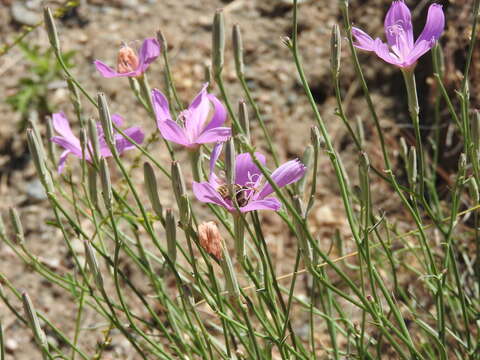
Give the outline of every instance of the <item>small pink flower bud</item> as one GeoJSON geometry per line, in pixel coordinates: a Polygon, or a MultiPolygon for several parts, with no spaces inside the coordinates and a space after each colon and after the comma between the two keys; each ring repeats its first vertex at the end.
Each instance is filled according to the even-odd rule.
{"type": "Polygon", "coordinates": [[[131,47],[127,46],[123,46],[118,52],[117,61],[117,72],[122,74],[134,71],[138,68],[139,64],[139,60],[137,55],[135,51],[131,47]]]}
{"type": "Polygon", "coordinates": [[[198,227],[198,235],[200,244],[205,251],[213,256],[218,260],[222,259],[222,239],[218,228],[215,222],[210,221],[202,223],[198,227]]]}

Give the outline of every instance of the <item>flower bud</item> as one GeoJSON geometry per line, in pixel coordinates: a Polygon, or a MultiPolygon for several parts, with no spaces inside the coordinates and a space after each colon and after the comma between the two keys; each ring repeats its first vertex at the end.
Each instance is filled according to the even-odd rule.
{"type": "Polygon", "coordinates": [[[99,93],[97,98],[98,100],[98,104],[99,116],[100,120],[103,130],[105,139],[110,148],[112,152],[116,151],[115,145],[115,141],[113,133],[113,125],[105,94],[103,93],[99,93]]]}
{"type": "Polygon", "coordinates": [[[123,45],[119,51],[117,57],[117,72],[123,74],[121,73],[126,73],[134,71],[138,68],[139,64],[139,60],[137,55],[135,51],[127,45],[123,45]]]}
{"type": "Polygon", "coordinates": [[[95,208],[98,208],[98,203],[97,182],[97,171],[93,166],[89,166],[88,169],[88,188],[90,200],[92,204],[95,208]]]}
{"type": "Polygon", "coordinates": [[[242,128],[244,134],[248,142],[252,141],[251,140],[250,135],[250,125],[247,106],[245,102],[243,100],[239,102],[239,111],[238,109],[239,115],[239,121],[242,128]]]}
{"type": "Polygon", "coordinates": [[[54,134],[54,132],[52,119],[49,115],[46,119],[47,119],[47,138],[49,141],[47,143],[48,149],[47,147],[48,152],[48,156],[53,164],[56,164],[56,148],[54,142],[49,140],[56,134],[54,134]]]}
{"type": "Polygon", "coordinates": [[[52,13],[51,12],[50,8],[46,7],[44,10],[44,19],[45,25],[49,40],[50,43],[55,52],[58,53],[60,49],[60,45],[59,41],[58,34],[52,13]]]}
{"type": "Polygon", "coordinates": [[[168,44],[166,38],[161,30],[158,30],[156,33],[156,37],[162,51],[168,51],[168,44]]]}
{"type": "Polygon", "coordinates": [[[223,258],[222,249],[222,238],[216,223],[214,221],[202,222],[204,223],[199,224],[198,229],[198,234],[199,242],[201,246],[207,253],[211,255],[218,260],[220,260],[223,258]]]}
{"type": "Polygon", "coordinates": [[[170,260],[175,265],[177,255],[176,238],[176,223],[174,215],[172,209],[166,209],[165,220],[165,227],[167,242],[167,253],[170,260]]]}
{"type": "MultiPolygon", "coordinates": [[[[314,149],[312,145],[308,145],[304,151],[302,159],[302,161],[306,168],[310,169],[314,160],[314,149]]],[[[305,185],[306,183],[308,170],[307,170],[303,176],[295,185],[298,191],[298,193],[303,193],[305,189],[305,185]]]]}
{"type": "Polygon", "coordinates": [[[29,149],[31,155],[38,175],[46,192],[49,193],[53,192],[53,185],[51,181],[50,174],[48,173],[45,161],[45,152],[38,138],[32,129],[27,129],[27,141],[29,149]]]}
{"type": "Polygon", "coordinates": [[[363,122],[360,116],[357,116],[356,119],[356,131],[359,142],[362,148],[364,146],[365,142],[365,134],[363,122]]]}
{"type": "Polygon", "coordinates": [[[113,202],[112,201],[112,192],[110,175],[108,165],[105,159],[106,158],[101,158],[100,163],[100,171],[102,190],[102,194],[106,208],[110,210],[112,207],[113,202]]]}
{"type": "Polygon", "coordinates": [[[323,138],[320,133],[318,127],[314,126],[312,126],[311,129],[311,141],[314,147],[314,148],[319,149],[323,147],[324,146],[324,142],[323,138]]]}
{"type": "MultiPolygon", "coordinates": [[[[231,138],[225,142],[225,162],[226,180],[227,184],[231,185],[235,184],[235,153],[234,142],[232,138],[231,138]]],[[[228,188],[233,189],[232,185],[228,188]]],[[[233,195],[231,198],[234,199],[233,195]]]]}
{"type": "Polygon", "coordinates": [[[479,203],[480,199],[480,194],[479,189],[475,180],[473,177],[470,177],[468,181],[468,188],[470,196],[474,204],[476,205],[479,203]]]}
{"type": "Polygon", "coordinates": [[[173,161],[171,167],[171,175],[172,185],[179,210],[180,216],[180,222],[184,225],[188,224],[190,219],[190,210],[187,192],[183,176],[180,165],[177,161],[173,161]]]}
{"type": "Polygon", "coordinates": [[[233,45],[234,57],[236,69],[237,74],[239,77],[244,75],[244,71],[243,50],[243,45],[240,26],[236,23],[233,27],[232,32],[232,41],[233,45]]]}
{"type": "Polygon", "coordinates": [[[337,24],[334,24],[332,28],[330,46],[330,62],[332,75],[337,78],[340,70],[341,50],[341,37],[339,28],[337,24]]]}
{"type": "Polygon", "coordinates": [[[25,238],[24,237],[24,232],[23,228],[17,209],[12,207],[9,210],[10,219],[14,230],[15,238],[15,243],[20,244],[24,243],[25,238]]]}
{"type": "Polygon", "coordinates": [[[80,131],[80,140],[81,150],[83,155],[82,158],[84,159],[89,155],[87,155],[89,150],[88,149],[88,140],[87,131],[85,128],[81,128],[80,131]]]}
{"type": "Polygon", "coordinates": [[[27,321],[34,334],[35,340],[38,346],[42,348],[48,348],[48,343],[45,334],[40,325],[40,323],[33,305],[27,293],[25,291],[22,295],[22,299],[24,310],[26,314],[27,321]]]}
{"type": "Polygon", "coordinates": [[[6,238],[6,234],[5,225],[3,221],[3,218],[0,212],[0,237],[1,239],[5,239],[6,238]]]}
{"type": "Polygon", "coordinates": [[[163,219],[163,208],[159,200],[157,184],[155,176],[154,171],[150,163],[146,162],[144,164],[144,180],[148,196],[150,200],[152,207],[156,214],[160,219],[163,219]]]}
{"type": "Polygon", "coordinates": [[[225,37],[225,33],[224,16],[223,11],[224,10],[220,9],[215,12],[213,23],[212,40],[212,67],[214,75],[216,76],[220,74],[222,70],[224,63],[225,37]]]}
{"type": "Polygon", "coordinates": [[[101,272],[100,273],[98,262],[91,244],[90,241],[86,240],[85,242],[84,240],[84,245],[86,260],[91,273],[92,273],[94,280],[95,283],[98,289],[103,289],[103,278],[101,272]]]}
{"type": "Polygon", "coordinates": [[[91,147],[91,150],[88,150],[93,152],[92,157],[93,161],[98,164],[101,155],[100,154],[100,149],[99,138],[98,134],[97,125],[93,118],[88,119],[88,130],[91,147]]]}
{"type": "MultiPolygon", "coordinates": [[[[298,235],[298,246],[301,254],[306,265],[309,266],[312,264],[313,259],[312,254],[312,250],[308,241],[302,225],[298,220],[295,220],[295,224],[298,235]]],[[[298,195],[293,196],[293,204],[296,210],[300,214],[301,218],[305,216],[305,210],[304,212],[302,201],[298,195]]]]}
{"type": "Polygon", "coordinates": [[[408,180],[410,184],[411,187],[413,188],[417,181],[417,173],[418,175],[417,168],[417,159],[416,150],[414,146],[412,146],[408,154],[408,161],[407,166],[408,180]]]}

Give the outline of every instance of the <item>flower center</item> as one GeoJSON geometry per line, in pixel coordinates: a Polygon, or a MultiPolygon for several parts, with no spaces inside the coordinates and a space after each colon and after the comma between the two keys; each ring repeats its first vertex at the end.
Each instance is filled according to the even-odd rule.
{"type": "Polygon", "coordinates": [[[394,55],[398,57],[400,60],[405,59],[408,55],[411,49],[407,37],[407,33],[403,25],[403,21],[399,20],[394,24],[388,27],[387,30],[388,34],[395,39],[393,44],[391,43],[389,44],[394,55]]]}
{"type": "Polygon", "coordinates": [[[224,200],[232,201],[231,193],[233,195],[239,207],[247,205],[252,196],[257,190],[253,186],[249,186],[236,184],[231,185],[225,184],[221,184],[217,189],[217,191],[224,200]]]}
{"type": "Polygon", "coordinates": [[[139,62],[137,55],[133,49],[127,46],[124,46],[119,50],[117,58],[117,73],[126,73],[134,71],[138,68],[139,62]]]}

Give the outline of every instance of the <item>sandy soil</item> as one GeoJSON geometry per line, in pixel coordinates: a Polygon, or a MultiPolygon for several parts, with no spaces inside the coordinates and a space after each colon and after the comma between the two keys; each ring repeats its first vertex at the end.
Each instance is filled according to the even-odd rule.
{"type": "MultiPolygon", "coordinates": [[[[95,71],[91,61],[98,58],[113,64],[121,41],[129,42],[153,36],[160,27],[167,37],[175,83],[182,99],[187,102],[195,95],[204,80],[204,66],[210,62],[211,24],[214,10],[221,7],[225,9],[228,31],[235,22],[242,26],[249,83],[283,159],[300,156],[309,140],[309,129],[313,123],[312,113],[302,92],[289,51],[282,43],[282,37],[290,35],[292,11],[288,1],[273,0],[263,1],[246,0],[224,1],[215,0],[107,1],[90,0],[82,3],[76,16],[58,24],[63,49],[76,51],[74,74],[89,92],[105,91],[110,101],[112,111],[123,115],[129,124],[140,124],[148,134],[157,131],[146,113],[136,104],[125,79],[103,79],[95,71]]],[[[18,208],[25,228],[27,248],[61,274],[72,269],[71,258],[58,230],[46,224],[53,216],[46,203],[31,195],[37,179],[27,151],[24,134],[18,132],[19,115],[13,112],[9,105],[0,100],[0,211],[7,223],[7,208],[14,206],[18,208]]],[[[317,102],[334,141],[355,183],[357,155],[344,127],[334,114],[335,106],[329,71],[329,41],[331,25],[342,20],[335,1],[307,1],[300,6],[300,44],[307,72],[317,102]]],[[[70,297],[54,286],[42,280],[27,266],[23,265],[7,246],[0,244],[0,269],[16,287],[29,293],[38,309],[42,311],[64,331],[72,333],[76,313],[70,297]]],[[[408,135],[409,129],[397,125],[407,123],[406,101],[399,72],[369,55],[362,54],[361,58],[388,142],[395,148],[399,134],[408,135]]],[[[312,225],[327,249],[337,228],[346,238],[346,251],[352,250],[338,192],[327,157],[323,154],[318,179],[318,196],[312,216],[312,225]]],[[[364,120],[371,162],[380,169],[382,165],[377,139],[345,48],[342,70],[342,86],[347,112],[353,122],[357,116],[364,120]]],[[[468,28],[462,26],[460,20],[468,17],[468,1],[459,1],[446,7],[449,26],[443,41],[446,45],[446,68],[450,70],[447,84],[451,89],[459,80],[456,68],[462,65],[461,51],[466,43],[468,28]]],[[[0,316],[9,344],[7,359],[33,359],[35,353],[32,334],[2,304],[0,316]]],[[[284,259],[276,265],[279,274],[288,273],[294,260],[288,256],[295,245],[277,216],[264,213],[265,226],[269,229],[269,245],[276,257],[284,259]]],[[[356,24],[380,35],[382,31],[382,20],[390,2],[381,0],[351,1],[352,17],[356,24]]],[[[1,94],[11,94],[17,91],[18,80],[28,71],[28,64],[18,49],[14,48],[6,55],[0,58],[1,94]]],[[[426,57],[418,66],[418,81],[426,97],[422,97],[425,125],[432,122],[430,114],[432,100],[429,95],[431,67],[430,58],[426,57]]],[[[11,41],[20,30],[10,15],[10,1],[5,0],[0,9],[0,43],[11,41]]],[[[98,318],[87,310],[83,323],[85,329],[79,345],[91,352],[97,342],[102,340],[100,332],[93,328],[98,325],[98,318]]],[[[231,100],[235,103],[242,99],[241,89],[235,77],[230,41],[228,39],[225,76],[231,100]]],[[[375,182],[375,204],[401,219],[395,202],[386,186],[375,182]]],[[[60,85],[48,93],[49,102],[57,111],[61,110],[73,117],[66,87],[60,85]]],[[[135,359],[132,350],[120,337],[115,335],[104,359],[135,359]]],[[[162,87],[163,67],[160,60],[150,66],[149,77],[152,87],[162,87]]],[[[173,199],[166,180],[159,178],[161,197],[165,207],[173,206],[173,199]]],[[[48,42],[42,28],[27,36],[27,41],[46,48],[48,42]]],[[[152,148],[159,161],[168,166],[168,155],[160,142],[152,148]]],[[[259,148],[263,146],[260,129],[254,124],[253,135],[259,148]]],[[[418,8],[417,26],[423,26],[425,11],[418,8]]],[[[92,108],[84,101],[85,114],[96,116],[92,108]]],[[[140,171],[134,179],[140,186],[143,181],[140,171]]],[[[445,162],[447,174],[450,160],[455,158],[455,152],[445,162]]],[[[83,251],[81,243],[74,241],[79,251],[83,251]]],[[[473,74],[477,76],[479,68],[474,65],[473,74]]],[[[480,91],[471,94],[478,101],[480,91]]],[[[20,309],[21,303],[15,300],[14,304],[20,309]]]]}

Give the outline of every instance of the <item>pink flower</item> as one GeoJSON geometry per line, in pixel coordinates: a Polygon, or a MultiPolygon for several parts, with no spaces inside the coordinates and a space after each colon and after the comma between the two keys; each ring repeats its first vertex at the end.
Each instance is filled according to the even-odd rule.
{"type": "MultiPolygon", "coordinates": [[[[70,127],[69,122],[64,113],[54,113],[52,116],[53,126],[55,130],[60,136],[54,136],[49,140],[64,148],[65,150],[60,157],[58,167],[58,173],[62,173],[67,158],[69,154],[72,154],[78,158],[82,158],[82,150],[80,141],[73,133],[70,127]]],[[[127,150],[134,148],[136,146],[120,134],[116,133],[115,136],[115,142],[118,153],[120,154],[127,150]]],[[[100,155],[104,157],[110,157],[112,154],[105,140],[103,130],[100,124],[98,122],[97,126],[100,148],[100,155]]],[[[137,143],[143,143],[144,135],[141,129],[137,127],[132,127],[125,130],[124,133],[137,143]]],[[[117,126],[121,126],[123,122],[122,117],[116,114],[112,114],[112,120],[117,126]]],[[[85,159],[91,163],[91,146],[89,143],[85,153],[85,159]]]]}
{"type": "MultiPolygon", "coordinates": [[[[235,183],[232,187],[232,191],[236,198],[237,203],[241,212],[247,212],[255,210],[272,210],[277,211],[281,208],[281,204],[276,197],[267,197],[275,191],[268,182],[264,181],[262,173],[253,161],[250,153],[241,153],[236,156],[235,183]]],[[[210,162],[210,170],[209,181],[200,183],[193,182],[193,193],[200,202],[213,203],[221,206],[231,212],[235,212],[236,208],[232,202],[228,185],[214,174],[215,165],[221,151],[222,144],[218,143],[212,151],[210,162]]],[[[306,167],[297,159],[286,162],[278,168],[272,173],[271,177],[279,187],[282,187],[300,180],[304,175],[306,171],[306,167]]],[[[265,157],[261,154],[255,153],[256,158],[263,164],[265,164],[265,157]]]]}
{"type": "Polygon", "coordinates": [[[403,0],[393,2],[385,18],[384,25],[387,43],[382,42],[379,38],[373,39],[363,31],[355,27],[352,28],[352,33],[356,40],[355,46],[360,49],[368,51],[373,51],[378,56],[387,62],[401,68],[408,68],[414,65],[420,57],[430,50],[436,43],[444,30],[445,20],[442,6],[438,4],[434,4],[430,5],[425,26],[422,32],[414,43],[413,29],[410,11],[403,0]]]}
{"type": "Polygon", "coordinates": [[[226,120],[227,115],[224,105],[212,94],[207,94],[207,88],[208,84],[204,84],[198,95],[194,99],[188,108],[181,112],[179,116],[178,123],[173,120],[170,114],[168,102],[166,98],[159,90],[155,89],[152,92],[152,100],[157,120],[157,125],[163,137],[168,140],[192,149],[196,148],[200,145],[205,143],[224,142],[231,136],[231,128],[222,126],[226,120]],[[213,105],[213,115],[210,121],[208,121],[211,104],[213,105]]]}
{"type": "Polygon", "coordinates": [[[137,77],[142,75],[148,67],[160,54],[160,45],[155,38],[146,38],[143,42],[138,57],[134,50],[128,46],[124,45],[119,51],[117,59],[117,70],[113,69],[104,63],[98,60],[93,61],[97,70],[104,78],[123,77],[137,77]]]}

